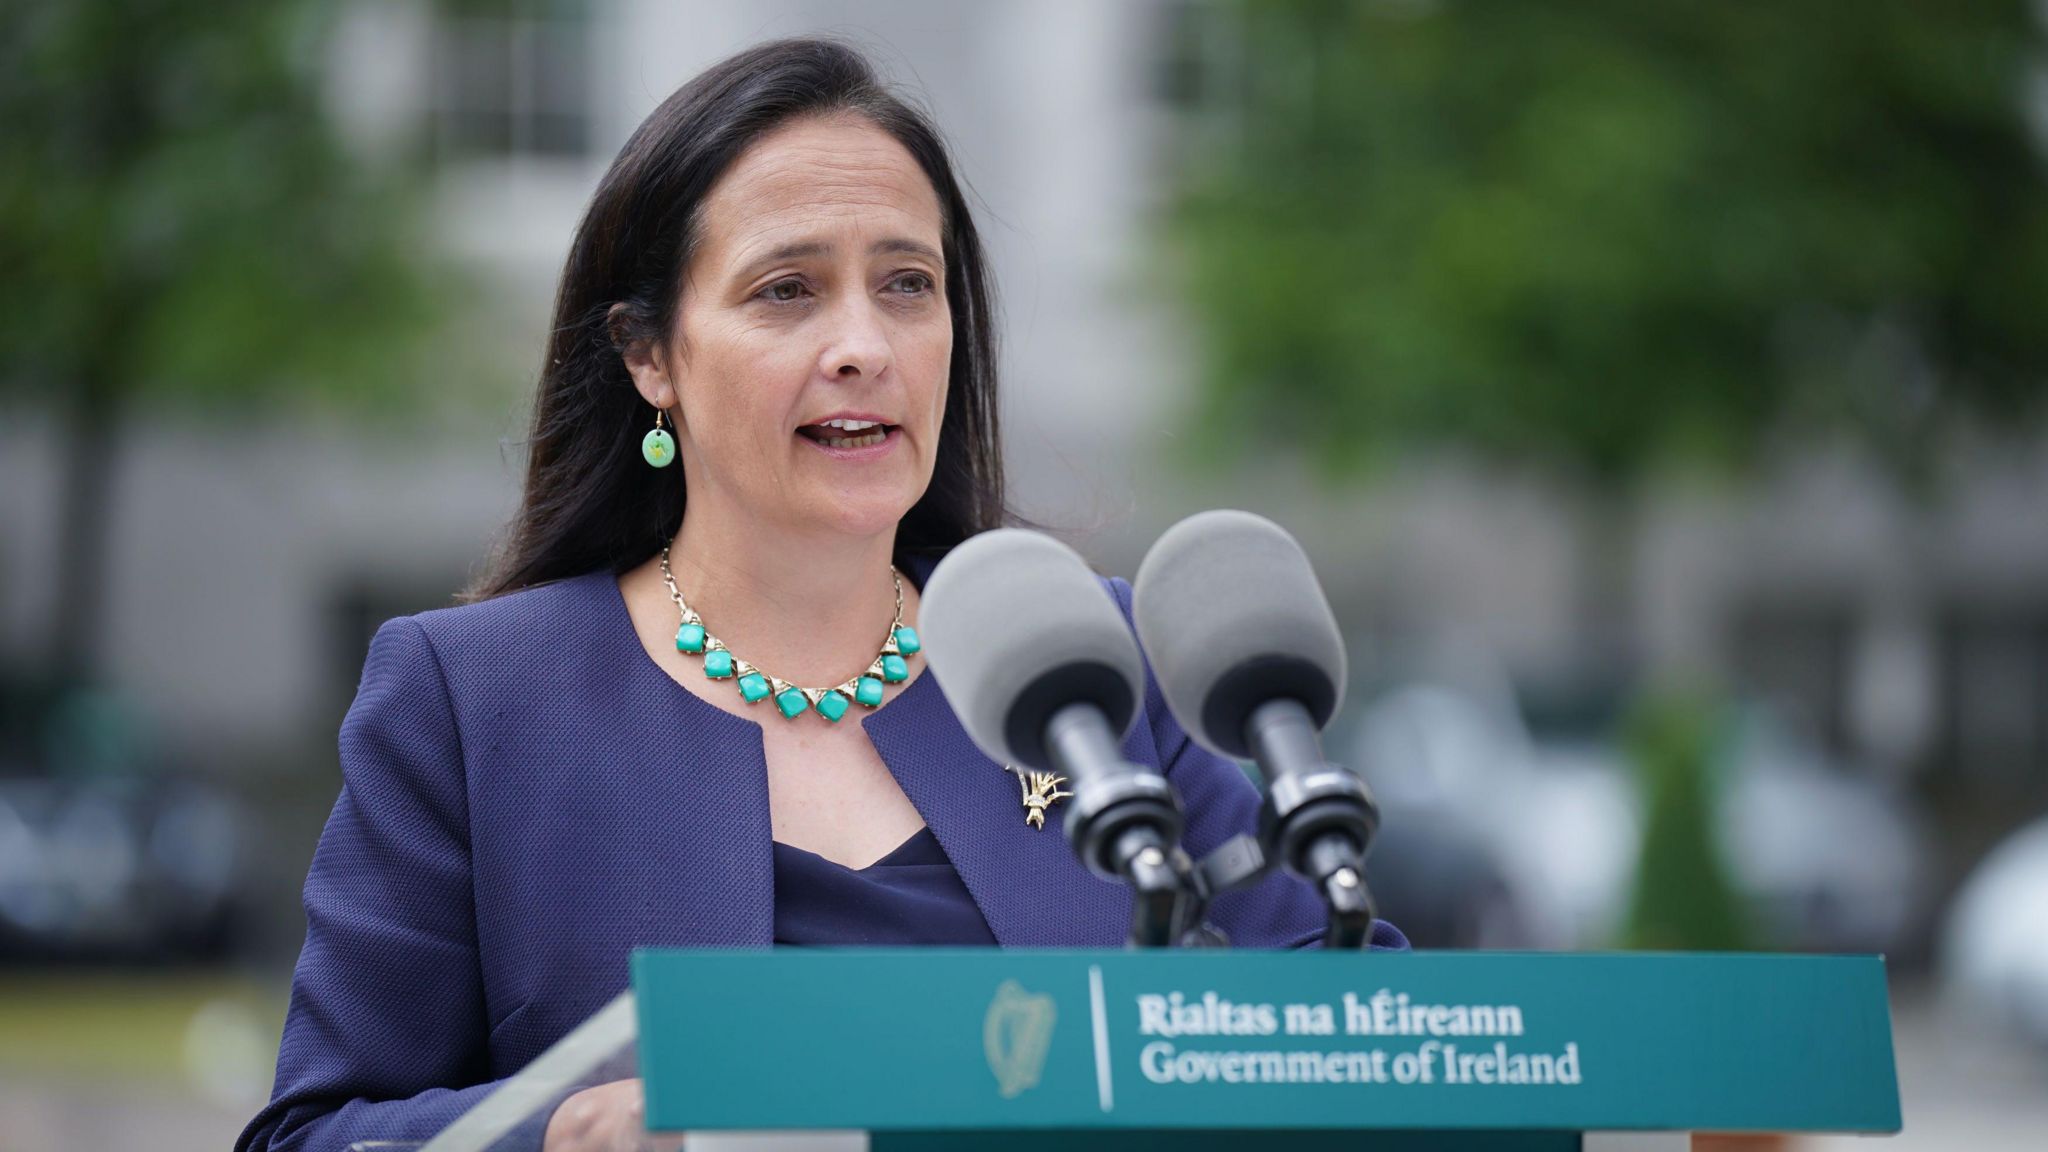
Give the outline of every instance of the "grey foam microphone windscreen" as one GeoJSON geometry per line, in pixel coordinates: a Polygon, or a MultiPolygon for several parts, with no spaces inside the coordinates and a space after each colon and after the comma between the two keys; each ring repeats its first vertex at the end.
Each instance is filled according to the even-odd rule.
{"type": "Polygon", "coordinates": [[[1134,616],[1139,635],[1170,708],[1194,738],[1210,750],[1242,759],[1250,755],[1243,728],[1255,706],[1281,694],[1301,700],[1319,726],[1327,724],[1343,697],[1347,663],[1340,628],[1304,551],[1284,529],[1262,517],[1243,511],[1217,510],[1190,516],[1161,535],[1142,562],[1134,586],[1134,616]]]}
{"type": "Polygon", "coordinates": [[[1144,667],[1135,636],[1107,590],[1077,552],[1043,534],[1019,529],[997,529],[977,535],[950,550],[927,581],[919,610],[919,630],[928,664],[970,737],[991,759],[1041,769],[1050,767],[1043,739],[1045,723],[1063,706],[1083,701],[1097,705],[1120,736],[1129,730],[1144,692],[1144,667]]]}

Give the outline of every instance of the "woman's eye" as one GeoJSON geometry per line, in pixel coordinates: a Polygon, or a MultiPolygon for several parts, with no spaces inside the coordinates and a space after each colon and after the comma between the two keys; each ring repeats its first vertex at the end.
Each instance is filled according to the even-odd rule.
{"type": "Polygon", "coordinates": [[[771,284],[762,291],[762,295],[776,302],[790,302],[800,298],[804,290],[800,281],[793,279],[785,279],[771,284]]]}
{"type": "Polygon", "coordinates": [[[931,277],[921,273],[910,273],[898,279],[896,283],[905,294],[923,294],[931,291],[933,286],[931,277]]]}

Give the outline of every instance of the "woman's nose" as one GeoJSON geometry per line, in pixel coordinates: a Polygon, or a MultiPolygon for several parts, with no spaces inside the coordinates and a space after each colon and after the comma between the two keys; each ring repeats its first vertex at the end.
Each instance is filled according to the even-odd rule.
{"type": "Polygon", "coordinates": [[[871,380],[878,378],[889,366],[891,353],[888,338],[877,305],[865,300],[851,300],[834,310],[833,325],[822,359],[822,367],[828,376],[845,379],[860,378],[871,380]]]}

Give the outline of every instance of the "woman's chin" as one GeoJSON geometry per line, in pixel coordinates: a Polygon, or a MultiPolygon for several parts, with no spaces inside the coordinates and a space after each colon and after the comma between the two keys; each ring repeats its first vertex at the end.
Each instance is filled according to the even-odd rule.
{"type": "Polygon", "coordinates": [[[892,532],[916,501],[899,491],[855,494],[841,491],[806,502],[804,520],[819,530],[846,537],[865,538],[892,532]]]}
{"type": "Polygon", "coordinates": [[[841,536],[868,537],[891,532],[929,487],[930,475],[901,464],[893,468],[847,469],[834,465],[824,476],[808,468],[798,472],[784,491],[796,494],[789,518],[841,536]]]}

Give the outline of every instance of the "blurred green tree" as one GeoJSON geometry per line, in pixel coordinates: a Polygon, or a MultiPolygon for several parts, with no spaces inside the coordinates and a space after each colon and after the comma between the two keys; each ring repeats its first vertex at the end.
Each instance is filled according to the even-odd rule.
{"type": "Polygon", "coordinates": [[[88,679],[104,597],[112,475],[132,434],[127,419],[144,396],[239,418],[277,407],[303,414],[322,404],[373,411],[418,390],[413,365],[433,324],[433,273],[412,255],[408,212],[418,168],[400,153],[374,162],[346,146],[322,99],[322,50],[330,6],[298,0],[16,0],[0,7],[0,325],[0,390],[54,410],[64,428],[57,604],[47,673],[59,687],[88,679]]]}
{"type": "MultiPolygon", "coordinates": [[[[1855,442],[1909,490],[1925,490],[1956,428],[2030,429],[2048,392],[2048,198],[2040,140],[2045,76],[2041,9],[2023,0],[1832,0],[1788,5],[1586,0],[1566,5],[1489,0],[1225,0],[1186,7],[1166,79],[1190,113],[1167,244],[1203,342],[1199,456],[1205,468],[1229,452],[1304,454],[1333,479],[1362,474],[1402,451],[1450,446],[1546,469],[1583,497],[1589,533],[1580,636],[1589,649],[1626,656],[1632,489],[1655,471],[1682,466],[1739,475],[1776,442],[1855,442]]],[[[1649,947],[1733,947],[1744,939],[1741,916],[1713,848],[1711,749],[1703,725],[1649,698],[1628,727],[1650,817],[1627,937],[1649,947]]]]}
{"type": "Polygon", "coordinates": [[[1741,903],[1728,874],[1715,833],[1717,759],[1725,759],[1718,746],[1728,717],[1711,693],[1666,690],[1643,698],[1633,708],[1623,735],[1646,802],[1641,851],[1621,941],[1626,948],[1661,950],[1742,950],[1754,944],[1741,903]]]}
{"type": "Polygon", "coordinates": [[[2038,410],[2048,376],[2048,197],[2027,103],[2040,104],[2043,45],[2036,6],[2016,0],[1762,4],[1586,2],[1537,6],[1496,0],[1267,0],[1223,4],[1186,26],[1174,85],[1195,108],[1192,150],[1171,225],[1205,350],[1204,445],[1299,445],[1332,472],[1353,473],[1398,448],[1447,442],[1546,465],[1601,490],[1676,460],[1739,468],[1778,433],[1850,436],[1913,478],[1959,418],[1997,425],[2038,410]]]}

